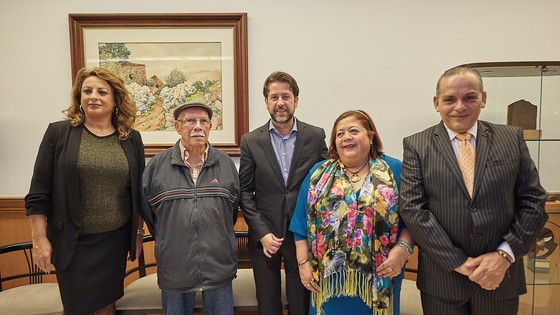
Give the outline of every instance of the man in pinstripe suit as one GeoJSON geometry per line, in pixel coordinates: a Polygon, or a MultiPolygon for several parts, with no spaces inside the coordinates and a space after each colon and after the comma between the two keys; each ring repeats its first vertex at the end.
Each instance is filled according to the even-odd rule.
{"type": "Polygon", "coordinates": [[[544,209],[546,193],[540,184],[537,170],[530,157],[521,129],[477,120],[480,112],[485,106],[486,96],[480,74],[474,69],[458,67],[446,71],[439,79],[433,101],[436,110],[442,116],[442,122],[403,140],[404,156],[401,176],[400,213],[420,249],[417,285],[421,292],[424,314],[517,314],[520,294],[526,293],[523,257],[531,248],[548,217],[544,209]],[[466,186],[457,160],[459,148],[457,134],[467,132],[472,135],[470,142],[475,149],[475,165],[472,198],[466,186]]]}

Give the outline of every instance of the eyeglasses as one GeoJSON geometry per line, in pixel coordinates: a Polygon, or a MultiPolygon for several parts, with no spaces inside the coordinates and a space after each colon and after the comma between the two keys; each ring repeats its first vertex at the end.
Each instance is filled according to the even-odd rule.
{"type": "Polygon", "coordinates": [[[180,122],[189,126],[193,126],[197,124],[197,120],[199,122],[201,126],[207,126],[211,123],[210,122],[208,119],[204,118],[196,118],[186,117],[188,118],[178,119],[176,120],[180,122]]]}

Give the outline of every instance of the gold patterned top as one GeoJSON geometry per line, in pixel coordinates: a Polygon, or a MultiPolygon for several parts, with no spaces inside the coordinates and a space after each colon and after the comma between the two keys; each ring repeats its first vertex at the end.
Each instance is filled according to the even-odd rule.
{"type": "Polygon", "coordinates": [[[79,182],[81,222],[81,233],[85,234],[105,232],[115,230],[128,222],[131,210],[130,177],[127,159],[117,137],[117,133],[108,136],[98,137],[84,127],[81,138],[77,166],[79,182]]]}

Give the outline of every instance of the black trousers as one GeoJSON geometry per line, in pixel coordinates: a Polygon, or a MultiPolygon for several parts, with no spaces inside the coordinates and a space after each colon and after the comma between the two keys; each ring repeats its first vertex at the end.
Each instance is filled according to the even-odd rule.
{"type": "Polygon", "coordinates": [[[296,255],[293,233],[288,231],[284,239],[282,246],[278,252],[270,258],[266,257],[263,252],[262,246],[258,240],[249,240],[249,246],[253,267],[258,305],[258,311],[260,315],[282,315],[281,288],[281,272],[285,271],[286,285],[286,292],[288,303],[288,315],[306,315],[309,311],[309,301],[310,295],[308,290],[301,284],[296,255]],[[281,270],[282,262],[284,262],[284,270],[281,270]]]}
{"type": "Polygon", "coordinates": [[[514,298],[498,300],[487,294],[475,294],[466,300],[448,300],[421,292],[421,297],[423,312],[426,315],[439,315],[443,314],[450,315],[494,315],[498,314],[503,315],[515,315],[518,313],[519,303],[519,296],[514,297],[514,298]]]}

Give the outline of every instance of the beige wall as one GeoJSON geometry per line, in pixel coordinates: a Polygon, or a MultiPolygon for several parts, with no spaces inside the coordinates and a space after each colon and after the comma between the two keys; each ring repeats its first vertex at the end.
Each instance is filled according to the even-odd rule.
{"type": "Polygon", "coordinates": [[[0,161],[0,196],[24,196],[27,191],[38,146],[47,124],[62,117],[60,111],[68,105],[71,82],[68,19],[68,13],[178,13],[248,12],[249,68],[249,126],[251,130],[262,124],[268,117],[263,104],[261,89],[264,78],[271,72],[278,69],[288,71],[296,77],[301,87],[300,104],[296,115],[301,119],[324,127],[328,132],[336,116],[346,109],[363,108],[374,116],[388,153],[400,158],[402,153],[401,138],[439,121],[431,103],[435,82],[442,71],[452,66],[469,62],[533,60],[559,60],[560,43],[554,35],[560,27],[559,1],[496,1],[478,0],[461,2],[440,0],[412,1],[352,0],[348,1],[313,0],[299,1],[236,0],[216,1],[171,0],[167,1],[127,0],[70,1],[56,0],[1,0],[0,5],[0,161]]]}

